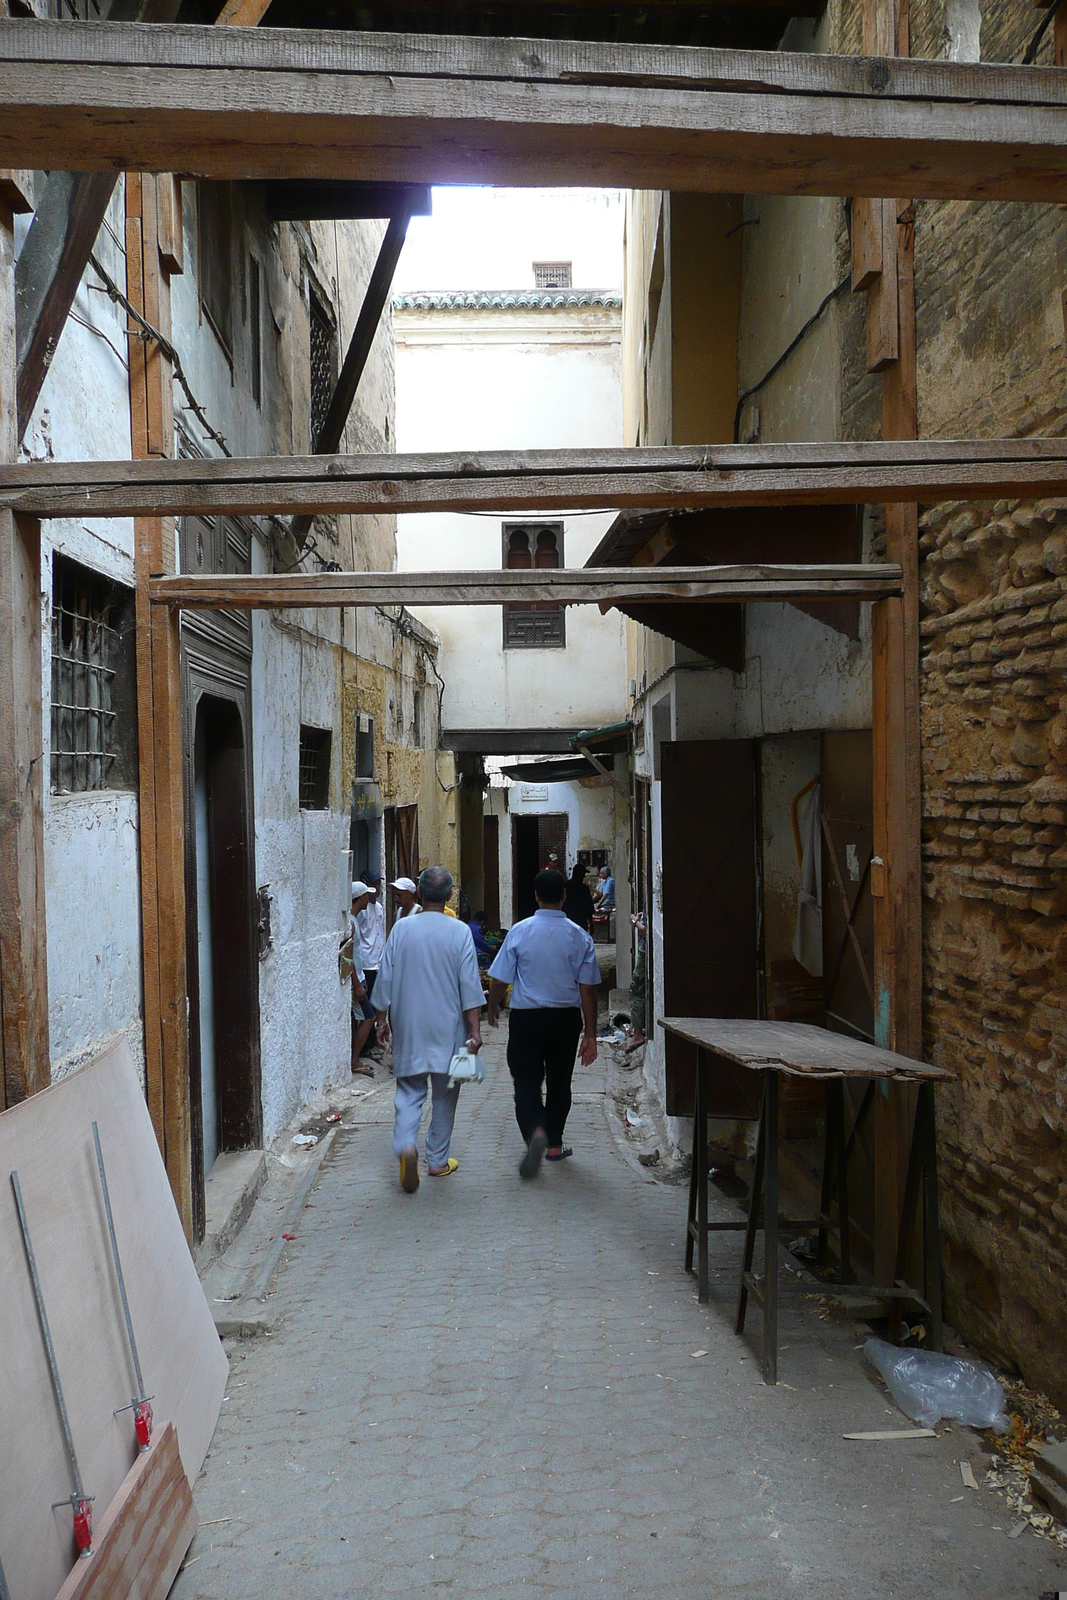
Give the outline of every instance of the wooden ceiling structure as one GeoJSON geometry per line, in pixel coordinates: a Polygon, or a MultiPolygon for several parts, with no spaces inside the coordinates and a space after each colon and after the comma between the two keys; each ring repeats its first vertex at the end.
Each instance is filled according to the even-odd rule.
{"type": "MultiPolygon", "coordinates": [[[[5,464],[0,481],[0,967],[5,1095],[9,1102],[49,1083],[43,849],[39,518],[129,512],[135,516],[147,1098],[186,1228],[190,1203],[178,622],[180,605],[237,603],[176,577],[172,518],[194,508],[299,514],[340,509],[538,509],[589,504],[668,507],[885,500],[888,565],[813,579],[817,584],[865,584],[872,599],[878,1041],[904,1054],[921,1055],[917,497],[1063,493],[1067,465],[1058,442],[916,443],[911,199],[1067,201],[1067,71],[909,59],[906,0],[864,0],[864,55],[846,58],[682,44],[150,24],[0,21],[0,164],[73,173],[126,173],[129,298],[164,332],[169,325],[169,281],[160,266],[161,188],[155,173],[227,179],[564,185],[867,197],[879,231],[878,269],[867,272],[869,316],[892,315],[895,344],[883,380],[883,446],[712,447],[696,452],[574,453],[571,461],[469,459],[431,469],[330,457],[294,462],[166,462],[171,374],[165,349],[131,339],[131,418],[135,464],[5,464]]],[[[0,221],[0,462],[16,458],[13,238],[9,214],[0,221]]],[[[557,575],[558,584],[643,585],[716,585],[736,601],[742,580],[691,566],[680,579],[653,568],[557,575]]],[[[895,1215],[909,1113],[904,1101],[878,1108],[886,1215],[895,1215]]],[[[240,604],[305,605],[324,578],[277,574],[240,604]]],[[[353,598],[401,575],[332,575],[353,598]]],[[[437,595],[476,583],[478,574],[436,574],[437,595]]],[[[231,0],[225,14],[255,23],[265,6],[231,0]]],[[[764,570],[762,598],[803,578],[764,570]]],[[[434,589],[429,575],[402,575],[423,598],[434,589]]],[[[413,5],[375,17],[433,16],[413,5]]],[[[705,21],[725,18],[728,8],[706,5],[705,21]]]]}

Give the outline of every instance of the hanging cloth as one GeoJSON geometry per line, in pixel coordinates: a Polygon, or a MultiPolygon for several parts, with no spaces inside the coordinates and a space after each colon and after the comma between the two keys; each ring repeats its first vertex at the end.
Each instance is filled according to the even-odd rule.
{"type": "Polygon", "coordinates": [[[794,959],[814,977],[823,976],[822,906],[821,789],[817,777],[793,799],[792,817],[800,871],[800,883],[793,948],[794,959]]]}

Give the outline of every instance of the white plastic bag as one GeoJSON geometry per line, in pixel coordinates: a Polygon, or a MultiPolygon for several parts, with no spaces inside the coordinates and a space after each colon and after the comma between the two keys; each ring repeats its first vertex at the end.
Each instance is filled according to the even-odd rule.
{"type": "Polygon", "coordinates": [[[864,1346],[864,1353],[883,1378],[896,1402],[908,1417],[923,1426],[932,1427],[943,1417],[969,1426],[1005,1434],[1011,1430],[1005,1408],[1006,1396],[1001,1384],[988,1370],[974,1362],[924,1350],[898,1348],[881,1339],[871,1337],[864,1346]]]}
{"type": "Polygon", "coordinates": [[[468,1042],[453,1055],[450,1063],[448,1079],[450,1089],[458,1084],[484,1081],[484,1072],[478,1055],[470,1051],[468,1042]]]}

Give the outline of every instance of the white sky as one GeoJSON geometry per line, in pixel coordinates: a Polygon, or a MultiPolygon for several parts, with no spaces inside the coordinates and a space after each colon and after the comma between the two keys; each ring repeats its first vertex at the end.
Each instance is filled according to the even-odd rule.
{"type": "Polygon", "coordinates": [[[394,292],[461,290],[521,290],[534,288],[533,261],[572,261],[574,288],[622,290],[623,195],[620,191],[585,189],[502,189],[463,187],[440,187],[433,189],[433,216],[412,218],[394,280],[394,292]]]}

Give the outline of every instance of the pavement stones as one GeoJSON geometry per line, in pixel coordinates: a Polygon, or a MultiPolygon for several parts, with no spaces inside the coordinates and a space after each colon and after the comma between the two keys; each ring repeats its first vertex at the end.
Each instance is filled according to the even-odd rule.
{"type": "Polygon", "coordinates": [[[370,1600],[417,1592],[494,1597],[522,1595],[690,1600],[817,1599],[1026,1600],[1067,1587],[1067,1566],[1055,1548],[1028,1535],[1011,1543],[1008,1507],[989,1491],[961,1495],[957,1458],[979,1459],[981,1443],[967,1430],[943,1428],[935,1440],[844,1442],[843,1432],[910,1426],[864,1368],[855,1325],[820,1320],[799,1278],[783,1272],[778,1388],[760,1382],[754,1316],[748,1343],[731,1333],[738,1235],[712,1236],[713,1305],[702,1309],[681,1266],[686,1194],[620,1155],[607,1122],[602,1065],[580,1073],[568,1136],[576,1156],[523,1183],[501,1035],[486,1048],[487,1083],[462,1091],[453,1146],[461,1170],[402,1194],[385,1124],[339,1132],[275,1280],[276,1333],[232,1343],[229,1394],[195,1494],[202,1525],[173,1593],[175,1600],[370,1600]]]}

